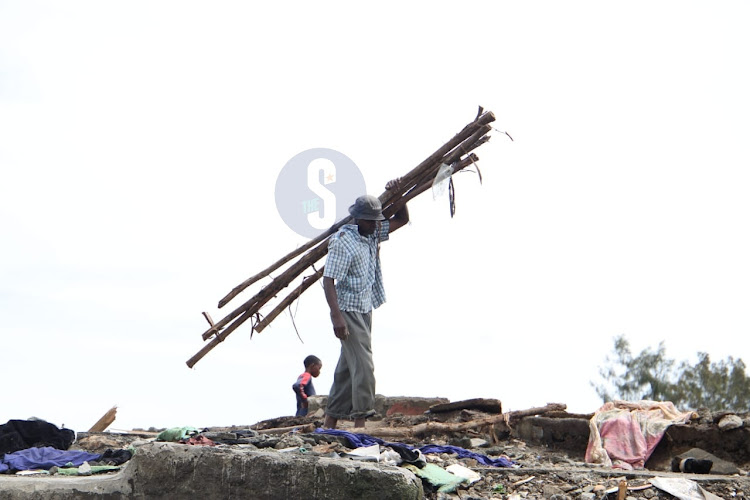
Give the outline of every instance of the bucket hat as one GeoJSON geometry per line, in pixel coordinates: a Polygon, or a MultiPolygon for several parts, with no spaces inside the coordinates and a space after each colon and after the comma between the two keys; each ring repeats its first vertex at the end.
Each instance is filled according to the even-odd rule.
{"type": "Polygon", "coordinates": [[[380,201],[377,197],[370,195],[363,195],[356,199],[355,203],[349,207],[349,212],[355,219],[383,221],[385,218],[382,213],[382,206],[380,201]]]}

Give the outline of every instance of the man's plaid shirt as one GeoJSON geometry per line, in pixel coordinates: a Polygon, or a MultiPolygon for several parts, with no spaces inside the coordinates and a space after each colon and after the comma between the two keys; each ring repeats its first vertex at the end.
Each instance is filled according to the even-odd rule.
{"type": "Polygon", "coordinates": [[[328,254],[324,271],[324,277],[334,278],[339,308],[343,311],[352,311],[366,313],[378,307],[385,302],[385,294],[383,285],[379,253],[379,242],[388,240],[390,223],[386,220],[380,224],[380,228],[371,235],[365,236],[360,235],[357,226],[352,224],[345,225],[335,234],[331,236],[328,246],[328,254]]]}

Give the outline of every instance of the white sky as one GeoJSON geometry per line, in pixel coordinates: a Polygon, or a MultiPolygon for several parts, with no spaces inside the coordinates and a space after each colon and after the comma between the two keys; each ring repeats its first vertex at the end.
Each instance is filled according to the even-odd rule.
{"type": "Polygon", "coordinates": [[[457,215],[450,219],[446,202],[425,194],[410,205],[412,221],[381,249],[388,302],[374,314],[374,348],[378,394],[501,399],[506,411],[559,402],[578,412],[592,412],[601,404],[591,385],[619,333],[629,338],[635,354],[664,340],[668,357],[695,362],[697,351],[707,351],[715,362],[730,355],[750,363],[750,237],[747,220],[750,209],[750,78],[746,69],[750,37],[747,2],[598,2],[336,3],[80,2],[53,3],[0,1],[0,374],[3,380],[0,421],[34,416],[84,432],[113,405],[120,407],[113,428],[238,425],[294,413],[293,383],[307,354],[316,353],[325,363],[316,390],[327,394],[339,351],[320,286],[303,294],[295,320],[305,344],[299,341],[287,314],[249,341],[249,326],[241,328],[190,370],[184,363],[203,346],[204,310],[218,320],[257,289],[218,311],[215,304],[235,285],[305,242],[281,221],[273,200],[275,178],[288,160],[305,149],[323,147],[343,152],[361,168],[371,194],[379,194],[386,181],[409,171],[474,118],[478,104],[497,114],[496,129],[511,133],[515,143],[498,133],[478,150],[484,185],[472,173],[456,176],[457,215]]]}

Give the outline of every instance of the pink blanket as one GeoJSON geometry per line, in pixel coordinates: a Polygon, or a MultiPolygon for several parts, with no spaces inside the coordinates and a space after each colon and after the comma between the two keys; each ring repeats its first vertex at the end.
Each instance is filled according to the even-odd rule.
{"type": "Polygon", "coordinates": [[[688,422],[694,412],[679,412],[671,402],[643,401],[637,402],[615,401],[604,404],[594,415],[590,421],[590,435],[585,457],[586,462],[599,464],[609,467],[627,469],[642,469],[669,425],[688,422]]]}

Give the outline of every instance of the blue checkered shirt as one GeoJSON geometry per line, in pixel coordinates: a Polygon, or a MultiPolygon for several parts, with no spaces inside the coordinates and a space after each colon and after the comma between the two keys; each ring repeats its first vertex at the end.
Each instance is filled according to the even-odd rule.
{"type": "Polygon", "coordinates": [[[378,245],[380,241],[386,241],[389,237],[389,228],[390,224],[387,220],[380,223],[380,229],[371,235],[365,236],[360,235],[357,226],[352,224],[345,225],[329,239],[328,248],[328,254],[323,276],[334,278],[339,308],[343,311],[350,311],[367,313],[385,303],[385,293],[383,285],[378,245]]]}

